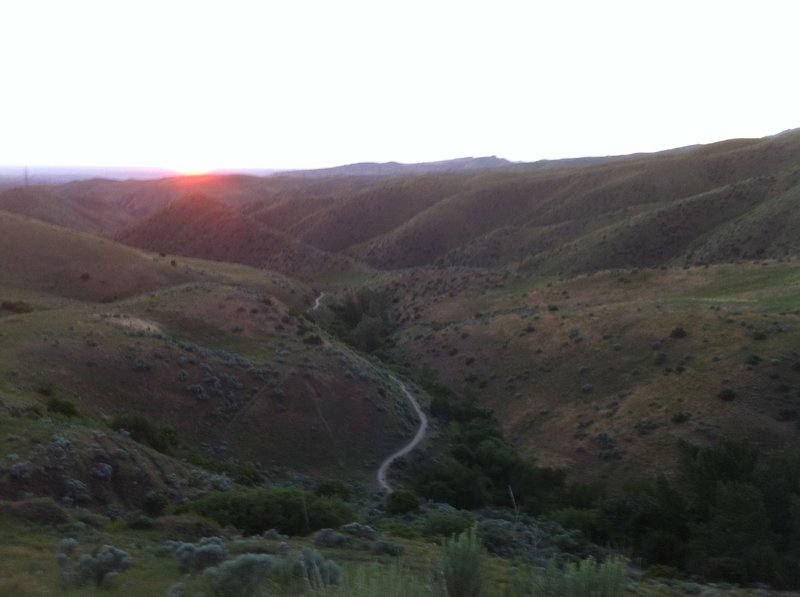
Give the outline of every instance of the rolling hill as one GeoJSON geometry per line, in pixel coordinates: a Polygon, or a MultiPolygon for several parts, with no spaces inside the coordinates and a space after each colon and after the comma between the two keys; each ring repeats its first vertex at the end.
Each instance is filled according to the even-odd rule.
{"type": "Polygon", "coordinates": [[[518,274],[494,275],[479,271],[434,271],[401,277],[386,288],[396,299],[398,327],[390,354],[419,376],[434,376],[439,382],[491,409],[509,438],[525,454],[547,464],[565,468],[586,482],[601,479],[617,483],[641,476],[649,467],[668,472],[676,465],[678,439],[703,445],[725,436],[747,438],[768,451],[797,438],[800,413],[800,265],[794,261],[699,267],[603,271],[551,284],[518,274]]]}
{"type": "MultiPolygon", "coordinates": [[[[181,195],[176,186],[159,200],[159,208],[192,190],[223,202],[251,225],[257,221],[271,231],[327,252],[340,254],[382,270],[424,266],[512,267],[536,273],[565,276],[608,268],[726,262],[739,259],[775,258],[795,253],[798,248],[792,232],[796,218],[796,200],[800,178],[800,132],[792,131],[764,139],[740,140],[605,161],[573,161],[547,168],[524,168],[379,176],[318,176],[311,179],[289,173],[262,179],[220,177],[211,181],[196,181],[181,195]]],[[[152,210],[146,223],[140,220],[119,237],[144,247],[160,251],[159,242],[170,240],[166,230],[176,230],[172,210],[152,210]]],[[[183,242],[186,255],[209,256],[219,249],[219,235],[201,234],[183,242]]],[[[220,258],[256,263],[246,250],[233,249],[220,258]]],[[[275,239],[256,252],[267,254],[279,250],[275,239]]]]}
{"type": "MultiPolygon", "coordinates": [[[[767,449],[797,437],[795,306],[800,190],[800,130],[761,139],[743,139],[652,154],[531,165],[464,162],[461,168],[342,170],[267,176],[221,175],[141,181],[86,180],[43,188],[6,191],[0,196],[0,251],[18,258],[2,262],[0,285],[10,305],[19,300],[33,307],[33,313],[9,313],[1,320],[10,330],[36,327],[35,341],[5,347],[8,363],[35,362],[87,412],[99,417],[134,404],[137,413],[155,412],[191,445],[216,445],[210,454],[311,471],[329,471],[374,445],[389,446],[387,437],[409,432],[409,412],[383,412],[375,405],[398,397],[381,364],[348,348],[329,318],[345,310],[352,292],[363,288],[390,299],[391,321],[370,320],[391,329],[380,350],[381,357],[417,375],[423,370],[492,411],[506,435],[521,452],[584,479],[625,479],[652,462],[671,468],[676,439],[704,442],[738,432],[767,449]],[[207,392],[204,379],[224,379],[236,376],[241,386],[212,385],[220,401],[187,403],[186,386],[207,392]],[[111,340],[108,353],[90,360],[82,344],[93,326],[111,340]],[[324,289],[333,308],[316,315],[328,333],[300,314],[317,296],[324,289]],[[235,372],[239,362],[276,371],[252,379],[235,372]],[[293,436],[314,447],[300,456],[287,448],[293,436]],[[249,441],[263,427],[272,439],[260,447],[249,441]],[[131,329],[119,322],[147,322],[126,345],[131,329]],[[134,369],[137,357],[151,364],[144,375],[134,369]],[[730,402],[718,398],[726,388],[737,397],[730,402]],[[688,332],[684,339],[671,336],[678,327],[688,332]]],[[[24,400],[35,403],[36,374],[22,382],[24,400]]]]}
{"type": "Polygon", "coordinates": [[[369,485],[382,458],[395,450],[413,430],[414,416],[401,391],[381,366],[367,360],[321,330],[304,313],[316,295],[303,283],[264,269],[149,253],[94,236],[6,213],[0,215],[0,254],[16,256],[0,263],[0,426],[20,442],[0,476],[0,496],[10,500],[36,494],[60,499],[69,495],[68,484],[89,488],[79,503],[91,507],[141,508],[150,491],[160,491],[175,502],[212,486],[214,470],[234,475],[244,466],[266,478],[290,479],[297,475],[336,476],[369,485]],[[169,450],[144,446],[110,429],[116,420],[139,420],[139,427],[168,430],[175,443],[169,450]],[[70,446],[66,457],[54,460],[51,453],[35,448],[52,441],[70,446]],[[99,462],[116,472],[113,485],[94,475],[99,462]]]}

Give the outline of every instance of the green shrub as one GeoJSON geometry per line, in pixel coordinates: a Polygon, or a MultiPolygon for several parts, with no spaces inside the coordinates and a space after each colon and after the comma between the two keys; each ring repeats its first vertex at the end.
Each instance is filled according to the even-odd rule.
{"type": "Polygon", "coordinates": [[[477,534],[476,527],[472,528],[444,542],[442,553],[442,571],[448,597],[479,597],[485,594],[487,582],[486,570],[487,554],[477,534]]]}
{"type": "Polygon", "coordinates": [[[345,501],[349,500],[349,491],[343,482],[337,479],[325,479],[316,484],[315,490],[316,496],[337,497],[345,501]]]}
{"type": "Polygon", "coordinates": [[[761,361],[761,359],[758,355],[752,354],[745,358],[745,364],[749,365],[750,366],[754,366],[758,365],[761,361]]]}
{"type": "Polygon", "coordinates": [[[676,579],[681,580],[686,578],[686,574],[682,571],[671,566],[660,564],[656,564],[647,567],[642,577],[643,580],[660,578],[667,579],[676,579]]]}
{"type": "Polygon", "coordinates": [[[163,514],[169,502],[166,496],[161,491],[153,490],[146,495],[142,506],[145,513],[150,516],[159,516],[163,514]]]}
{"type": "Polygon", "coordinates": [[[559,510],[553,511],[549,513],[549,517],[566,529],[578,529],[586,538],[591,539],[598,524],[598,514],[596,510],[583,508],[566,507],[559,510]]]}
{"type": "Polygon", "coordinates": [[[303,338],[303,342],[310,345],[320,345],[324,342],[319,335],[315,334],[311,334],[303,338]]]}
{"type": "Polygon", "coordinates": [[[671,418],[672,424],[680,424],[686,422],[691,418],[691,414],[686,411],[681,411],[674,414],[671,418]]]}
{"type": "Polygon", "coordinates": [[[427,536],[439,536],[448,537],[460,534],[467,530],[473,523],[469,516],[459,513],[432,512],[426,516],[423,525],[423,533],[427,536]]]}
{"type": "Polygon", "coordinates": [[[4,301],[0,304],[0,308],[9,311],[13,313],[21,314],[28,313],[34,311],[34,307],[28,303],[21,301],[4,301]]]}
{"type": "Polygon", "coordinates": [[[717,395],[721,400],[728,401],[733,401],[736,397],[736,392],[729,388],[722,389],[717,395]]]}
{"type": "Polygon", "coordinates": [[[178,443],[177,435],[174,429],[155,426],[142,416],[129,414],[116,416],[113,420],[110,425],[112,429],[118,430],[123,429],[130,433],[131,438],[138,442],[149,446],[156,450],[166,454],[172,454],[178,443]]]}
{"type": "Polygon", "coordinates": [[[51,396],[48,400],[46,404],[47,411],[56,414],[61,414],[68,417],[78,416],[78,410],[73,403],[67,400],[51,396]]]}
{"type": "Polygon", "coordinates": [[[325,527],[335,528],[354,519],[354,512],[350,505],[335,497],[317,496],[309,492],[291,488],[276,488],[274,489],[251,489],[212,493],[186,505],[183,509],[212,519],[224,526],[230,524],[248,534],[257,534],[273,528],[282,533],[293,535],[301,535],[325,527]]]}
{"type": "Polygon", "coordinates": [[[686,330],[682,327],[678,327],[674,328],[671,332],[670,336],[675,339],[685,338],[688,334],[686,330]]]}
{"type": "Polygon", "coordinates": [[[389,494],[386,499],[386,508],[388,513],[394,515],[418,511],[420,504],[419,499],[416,494],[408,490],[400,489],[389,494]]]}
{"type": "Polygon", "coordinates": [[[397,537],[409,539],[419,538],[420,534],[415,528],[406,524],[397,522],[381,522],[376,525],[377,529],[387,534],[397,537]]]}

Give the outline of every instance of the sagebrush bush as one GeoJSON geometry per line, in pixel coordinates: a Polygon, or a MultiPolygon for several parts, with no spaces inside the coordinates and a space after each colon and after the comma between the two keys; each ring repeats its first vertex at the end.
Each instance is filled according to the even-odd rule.
{"type": "Polygon", "coordinates": [[[486,574],[486,567],[487,553],[479,538],[475,526],[466,531],[445,541],[442,550],[442,570],[448,597],[479,597],[485,594],[487,581],[486,574]]]}
{"type": "Polygon", "coordinates": [[[375,555],[387,555],[396,557],[402,555],[404,552],[404,547],[400,544],[392,541],[382,540],[377,540],[372,543],[370,547],[371,553],[375,555]]]}
{"type": "Polygon", "coordinates": [[[224,540],[219,537],[204,537],[195,543],[171,541],[166,541],[165,545],[175,556],[178,561],[178,568],[182,573],[199,571],[209,567],[219,565],[227,555],[227,550],[224,540]]]}
{"type": "Polygon", "coordinates": [[[339,566],[332,560],[324,558],[317,550],[305,548],[299,551],[293,551],[280,558],[276,558],[274,567],[270,573],[270,577],[284,587],[301,584],[307,589],[314,590],[338,584],[341,574],[339,566]]]}
{"type": "Polygon", "coordinates": [[[218,597],[247,597],[254,594],[275,564],[276,558],[270,555],[247,553],[225,562],[218,566],[205,569],[204,576],[208,582],[214,595],[218,597]]]}
{"type": "Polygon", "coordinates": [[[80,587],[91,583],[99,587],[110,574],[121,572],[129,568],[132,562],[132,556],[127,552],[110,545],[104,545],[91,554],[81,554],[75,567],[73,579],[75,586],[80,587]]]}

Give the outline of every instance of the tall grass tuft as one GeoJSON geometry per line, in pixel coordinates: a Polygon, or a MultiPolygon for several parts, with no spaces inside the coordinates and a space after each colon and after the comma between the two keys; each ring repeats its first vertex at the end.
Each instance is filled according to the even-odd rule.
{"type": "Polygon", "coordinates": [[[321,587],[312,593],[316,597],[442,597],[443,591],[440,579],[435,578],[432,574],[418,573],[399,563],[395,563],[389,567],[376,564],[358,567],[349,574],[344,576],[339,586],[335,587],[321,587]]]}
{"type": "Polygon", "coordinates": [[[564,572],[564,595],[571,597],[617,597],[624,594],[626,581],[626,561],[619,556],[610,558],[602,564],[590,557],[578,563],[571,563],[566,566],[564,572]]]}
{"type": "Polygon", "coordinates": [[[442,572],[444,577],[446,590],[449,597],[480,597],[486,594],[487,578],[487,554],[474,526],[459,535],[445,541],[443,547],[443,553],[442,572]]]}
{"type": "Polygon", "coordinates": [[[562,570],[555,559],[551,559],[546,568],[524,567],[511,571],[509,582],[503,593],[504,597],[517,597],[535,595],[539,597],[620,597],[625,594],[626,578],[626,559],[616,556],[601,564],[590,557],[578,563],[569,563],[562,570]]]}

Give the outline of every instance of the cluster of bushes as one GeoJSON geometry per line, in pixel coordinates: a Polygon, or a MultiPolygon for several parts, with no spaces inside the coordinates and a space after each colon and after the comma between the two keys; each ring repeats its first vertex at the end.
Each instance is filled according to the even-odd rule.
{"type": "Polygon", "coordinates": [[[424,387],[432,395],[431,412],[447,430],[449,450],[436,460],[416,464],[413,473],[412,484],[420,495],[465,509],[471,509],[489,506],[501,506],[518,508],[531,513],[539,513],[564,499],[566,488],[564,473],[555,469],[539,467],[524,459],[506,442],[488,411],[476,407],[473,401],[459,397],[444,386],[428,380],[424,387]]]}
{"type": "Polygon", "coordinates": [[[415,463],[411,470],[412,487],[422,496],[468,510],[490,506],[508,507],[530,514],[546,514],[564,527],[579,529],[597,544],[632,545],[634,554],[652,564],[663,565],[708,578],[742,583],[760,581],[786,587],[800,587],[800,511],[800,444],[790,445],[765,460],[750,442],[723,439],[707,449],[681,443],[678,474],[671,481],[663,476],[634,483],[612,493],[596,485],[567,484],[562,471],[537,467],[521,458],[504,439],[487,412],[430,380],[425,387],[432,394],[431,411],[447,429],[450,449],[436,460],[415,463]]]}
{"type": "MultiPolygon", "coordinates": [[[[626,561],[620,557],[613,557],[602,563],[597,562],[593,557],[576,562],[569,562],[562,566],[556,559],[551,559],[545,569],[532,566],[525,566],[512,571],[510,582],[504,591],[507,596],[538,595],[546,597],[582,597],[590,595],[600,597],[616,597],[625,594],[627,571],[626,561]]],[[[488,579],[486,551],[474,527],[444,542],[442,553],[442,571],[446,592],[449,597],[480,597],[488,594],[488,579]]]]}
{"type": "Polygon", "coordinates": [[[186,455],[182,454],[187,461],[201,468],[221,475],[225,475],[238,484],[251,487],[260,485],[264,483],[265,477],[260,468],[257,464],[251,461],[242,461],[231,458],[223,460],[210,458],[195,451],[187,451],[186,455]]]}
{"type": "Polygon", "coordinates": [[[159,427],[153,424],[145,418],[139,415],[126,414],[117,416],[113,419],[110,425],[112,429],[119,430],[124,430],[128,432],[131,438],[140,443],[147,445],[156,450],[169,455],[174,455],[176,449],[178,445],[178,438],[175,430],[167,427],[159,427]]]}
{"type": "Polygon", "coordinates": [[[96,549],[91,553],[83,553],[75,560],[71,555],[79,545],[78,541],[73,538],[67,538],[60,541],[57,546],[56,555],[59,573],[59,583],[62,589],[92,585],[98,587],[105,586],[112,578],[130,567],[132,560],[130,554],[111,545],[104,545],[96,549]]]}
{"type": "Polygon", "coordinates": [[[700,448],[685,443],[680,445],[679,470],[674,480],[668,480],[663,476],[633,484],[614,494],[596,493],[590,505],[562,509],[551,514],[562,524],[581,528],[594,542],[632,545],[634,553],[649,563],[666,566],[708,578],[742,583],[760,581],[783,587],[800,586],[800,478],[800,444],[789,445],[765,460],[757,448],[747,442],[724,439],[712,447],[700,448]]]}
{"type": "MultiPolygon", "coordinates": [[[[288,550],[280,555],[257,553],[244,553],[228,559],[228,547],[221,537],[204,537],[194,544],[175,541],[166,541],[163,546],[177,558],[179,572],[203,579],[212,594],[218,597],[243,597],[257,594],[267,580],[284,588],[317,590],[339,583],[340,569],[334,561],[326,559],[315,549],[288,550]]],[[[167,595],[186,595],[188,590],[183,582],[174,585],[168,590],[167,595]]]]}
{"type": "Polygon", "coordinates": [[[182,511],[187,511],[211,518],[221,525],[232,525],[247,534],[257,534],[272,528],[289,535],[305,535],[312,531],[327,527],[337,527],[355,518],[352,507],[337,496],[322,496],[302,490],[291,488],[272,488],[270,489],[245,489],[222,492],[215,492],[182,506],[182,511]]]}
{"type": "Polygon", "coordinates": [[[394,327],[394,322],[390,311],[391,302],[387,293],[363,288],[350,294],[339,303],[329,302],[328,306],[334,315],[334,319],[329,325],[329,332],[341,338],[346,342],[359,349],[369,353],[374,352],[385,346],[394,327]]]}

